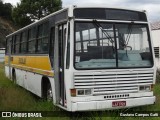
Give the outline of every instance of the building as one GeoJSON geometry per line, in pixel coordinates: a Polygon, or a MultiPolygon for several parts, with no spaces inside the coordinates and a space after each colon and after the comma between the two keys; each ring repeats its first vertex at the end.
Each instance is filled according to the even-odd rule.
{"type": "Polygon", "coordinates": [[[160,21],[152,23],[151,24],[152,36],[154,49],[155,53],[156,63],[157,68],[160,69],[160,55],[159,51],[160,47],[160,21]]]}
{"type": "Polygon", "coordinates": [[[4,62],[5,52],[5,48],[0,48],[0,62],[4,62]]]}

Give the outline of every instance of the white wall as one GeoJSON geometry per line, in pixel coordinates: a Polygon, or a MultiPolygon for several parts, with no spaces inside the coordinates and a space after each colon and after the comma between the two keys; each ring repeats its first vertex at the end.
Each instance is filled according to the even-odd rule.
{"type": "MultiPolygon", "coordinates": [[[[160,47],[160,29],[158,30],[152,30],[152,34],[153,46],[156,47],[160,47]]],[[[156,65],[159,70],[160,68],[160,54],[159,57],[156,57],[156,65]]],[[[160,51],[160,50],[159,49],[159,51],[160,51]]]]}
{"type": "Polygon", "coordinates": [[[4,62],[5,53],[5,49],[0,49],[0,62],[4,62]]]}
{"type": "Polygon", "coordinates": [[[152,30],[152,35],[154,47],[160,47],[160,30],[152,30]]]}

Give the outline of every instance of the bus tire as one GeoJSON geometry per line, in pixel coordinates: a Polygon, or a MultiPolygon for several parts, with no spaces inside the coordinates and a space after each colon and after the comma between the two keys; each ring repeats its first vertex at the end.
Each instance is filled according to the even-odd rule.
{"type": "Polygon", "coordinates": [[[16,83],[16,75],[15,70],[13,70],[12,75],[12,80],[15,85],[16,83]]]}
{"type": "Polygon", "coordinates": [[[42,80],[42,95],[43,99],[49,101],[53,101],[52,89],[49,79],[47,77],[43,77],[42,80]]]}
{"type": "Polygon", "coordinates": [[[49,82],[47,85],[46,98],[46,100],[49,102],[53,101],[53,97],[51,85],[49,82]]]}

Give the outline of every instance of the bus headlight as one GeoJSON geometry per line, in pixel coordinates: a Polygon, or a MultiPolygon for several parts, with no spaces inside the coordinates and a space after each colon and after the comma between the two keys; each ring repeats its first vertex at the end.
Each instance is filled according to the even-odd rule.
{"type": "Polygon", "coordinates": [[[145,86],[145,90],[148,91],[150,91],[150,89],[151,91],[150,86],[145,86]]]}
{"type": "Polygon", "coordinates": [[[79,96],[92,95],[92,89],[70,89],[71,95],[72,97],[79,96]]]}
{"type": "Polygon", "coordinates": [[[83,90],[77,90],[77,95],[84,95],[85,93],[85,91],[83,90]]]}
{"type": "Polygon", "coordinates": [[[139,86],[139,91],[151,91],[151,86],[147,85],[145,86],[144,84],[143,86],[139,86]]]}
{"type": "Polygon", "coordinates": [[[91,95],[92,94],[92,90],[90,89],[79,89],[78,88],[77,93],[78,96],[85,95],[91,95]]]}
{"type": "Polygon", "coordinates": [[[87,89],[86,91],[85,89],[85,95],[91,95],[92,94],[91,89],[87,89]]]}

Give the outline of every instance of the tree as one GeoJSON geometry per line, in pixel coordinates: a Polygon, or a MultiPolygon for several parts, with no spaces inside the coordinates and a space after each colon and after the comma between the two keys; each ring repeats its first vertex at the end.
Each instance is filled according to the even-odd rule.
{"type": "Polygon", "coordinates": [[[10,20],[12,20],[12,15],[11,17],[12,9],[12,5],[10,3],[6,3],[4,4],[2,0],[0,0],[0,16],[10,20]]]}
{"type": "Polygon", "coordinates": [[[22,27],[27,25],[46,16],[62,8],[62,4],[61,0],[21,0],[21,3],[16,6],[13,10],[12,15],[14,22],[18,25],[22,27]]]}

